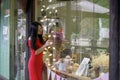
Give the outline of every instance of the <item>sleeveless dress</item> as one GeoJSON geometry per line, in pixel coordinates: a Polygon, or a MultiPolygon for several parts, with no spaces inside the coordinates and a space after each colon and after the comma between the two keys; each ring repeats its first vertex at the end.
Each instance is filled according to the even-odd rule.
{"type": "MultiPolygon", "coordinates": [[[[35,56],[35,51],[32,47],[31,44],[31,40],[28,40],[28,44],[30,48],[30,53],[31,53],[28,64],[29,76],[30,80],[42,80],[42,73],[43,59],[42,60],[43,57],[43,53],[41,52],[40,54],[36,55],[35,56]]],[[[36,41],[36,43],[38,47],[39,48],[43,46],[42,42],[41,44],[38,38],[36,41]]]]}

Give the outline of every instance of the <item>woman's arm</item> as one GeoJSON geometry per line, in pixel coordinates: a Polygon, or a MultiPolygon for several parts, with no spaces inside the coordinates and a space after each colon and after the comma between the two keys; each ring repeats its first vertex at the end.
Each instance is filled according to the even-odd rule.
{"type": "Polygon", "coordinates": [[[36,55],[40,54],[44,49],[50,45],[50,42],[48,40],[42,47],[38,48],[35,52],[36,55]]]}

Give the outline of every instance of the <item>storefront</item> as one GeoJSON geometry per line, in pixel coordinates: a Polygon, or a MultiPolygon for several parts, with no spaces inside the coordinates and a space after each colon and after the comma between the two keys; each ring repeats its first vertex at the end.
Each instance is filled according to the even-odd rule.
{"type": "Polygon", "coordinates": [[[119,1],[115,1],[111,0],[109,3],[109,1],[99,0],[88,0],[90,1],[84,0],[47,0],[21,0],[19,1],[20,5],[16,0],[0,0],[0,44],[0,78],[2,77],[1,76],[7,78],[5,79],[14,80],[16,79],[21,80],[29,80],[28,70],[27,67],[29,56],[30,56],[28,48],[25,48],[25,42],[27,41],[29,32],[29,27],[32,21],[38,21],[42,23],[44,28],[44,34],[50,35],[52,36],[53,44],[50,48],[50,50],[46,53],[50,55],[49,56],[45,55],[44,59],[48,67],[48,71],[50,75],[52,79],[58,77],[64,79],[74,79],[78,80],[82,79],[83,80],[88,79],[86,80],[98,78],[100,74],[107,73],[109,72],[110,76],[110,80],[119,80],[119,24],[119,18],[118,13],[119,15],[119,10],[118,4],[119,6],[119,1]],[[55,65],[58,61],[62,60],[63,61],[67,59],[71,60],[69,65],[63,66],[59,66],[55,65]],[[79,70],[81,69],[80,65],[83,65],[84,61],[86,61],[86,62],[84,67],[81,67],[85,69],[79,70]],[[109,4],[111,4],[111,7],[109,7],[109,4]],[[63,75],[61,75],[57,74],[59,73],[63,75]]]}

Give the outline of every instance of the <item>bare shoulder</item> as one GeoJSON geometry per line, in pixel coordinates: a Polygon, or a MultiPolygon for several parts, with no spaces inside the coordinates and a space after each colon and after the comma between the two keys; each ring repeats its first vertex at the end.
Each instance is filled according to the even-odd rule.
{"type": "Polygon", "coordinates": [[[28,40],[31,40],[31,38],[30,36],[28,40]]]}

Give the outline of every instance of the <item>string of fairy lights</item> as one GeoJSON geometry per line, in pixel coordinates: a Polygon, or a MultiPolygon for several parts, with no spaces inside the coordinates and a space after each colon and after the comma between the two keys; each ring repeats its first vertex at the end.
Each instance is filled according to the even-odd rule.
{"type": "MultiPolygon", "coordinates": [[[[49,47],[45,48],[44,55],[46,55],[46,56],[45,60],[48,66],[52,66],[54,63],[55,61],[56,63],[56,56],[58,49],[56,47],[56,41],[57,43],[56,38],[57,37],[55,33],[57,32],[57,27],[53,27],[55,28],[52,30],[50,30],[51,26],[57,26],[56,23],[57,22],[59,22],[57,18],[58,18],[58,6],[63,6],[64,4],[65,3],[61,4],[60,2],[60,4],[55,0],[41,0],[41,4],[40,7],[41,5],[40,10],[40,18],[41,16],[40,22],[43,23],[43,27],[45,34],[49,34],[46,36],[50,39],[51,39],[53,40],[49,43],[51,44],[49,47]],[[52,48],[52,52],[50,51],[52,48]]],[[[77,28],[77,24],[76,22],[76,26],[77,28]]],[[[76,15],[77,16],[77,13],[76,11],[76,15]]],[[[54,66],[53,68],[55,69],[54,66]]],[[[78,18],[76,17],[76,19],[78,18]]]]}
{"type": "MultiPolygon", "coordinates": [[[[56,26],[56,19],[58,16],[58,11],[57,6],[58,8],[57,1],[55,0],[41,0],[41,10],[40,8],[41,13],[41,17],[40,22],[45,23],[44,25],[43,23],[43,27],[44,31],[48,34],[48,38],[51,39],[52,36],[53,38],[50,44],[52,45],[46,48],[45,49],[44,54],[48,56],[45,58],[45,61],[48,61],[46,62],[48,65],[49,66],[53,65],[52,64],[50,61],[51,56],[52,58],[52,62],[55,62],[56,60],[55,56],[56,54],[57,49],[56,48],[55,46],[56,44],[55,45],[56,41],[55,37],[56,39],[56,34],[53,33],[57,32],[56,27],[55,28],[55,29],[50,32],[49,33],[50,29],[48,29],[52,26],[56,26]],[[48,50],[52,49],[52,52],[51,52],[48,50]]],[[[75,4],[76,2],[76,19],[78,19],[78,10],[77,12],[78,8],[78,4],[77,6],[78,1],[76,0],[75,4]]],[[[78,24],[78,23],[76,20],[76,32],[78,29],[77,30],[78,24]]]]}
{"type": "Polygon", "coordinates": [[[53,57],[52,62],[56,61],[54,54],[56,53],[55,42],[56,35],[55,34],[51,35],[52,33],[56,32],[56,29],[55,29],[50,32],[48,31],[50,30],[49,27],[54,26],[56,26],[55,21],[55,20],[57,16],[58,11],[54,5],[56,2],[56,0],[41,0],[41,5],[42,3],[41,7],[42,5],[40,12],[41,10],[41,17],[40,22],[45,23],[45,26],[43,23],[43,28],[46,34],[49,34],[46,36],[50,39],[52,36],[53,38],[54,39],[50,42],[51,46],[50,46],[44,49],[46,50],[42,53],[45,55],[47,55],[47,57],[45,59],[46,63],[47,61],[48,66],[52,66],[50,65],[52,64],[49,59],[51,58],[49,57],[53,57]],[[48,50],[50,49],[52,48],[53,52],[52,53],[48,50]],[[53,5],[51,6],[47,5],[49,4],[53,5]]]}

